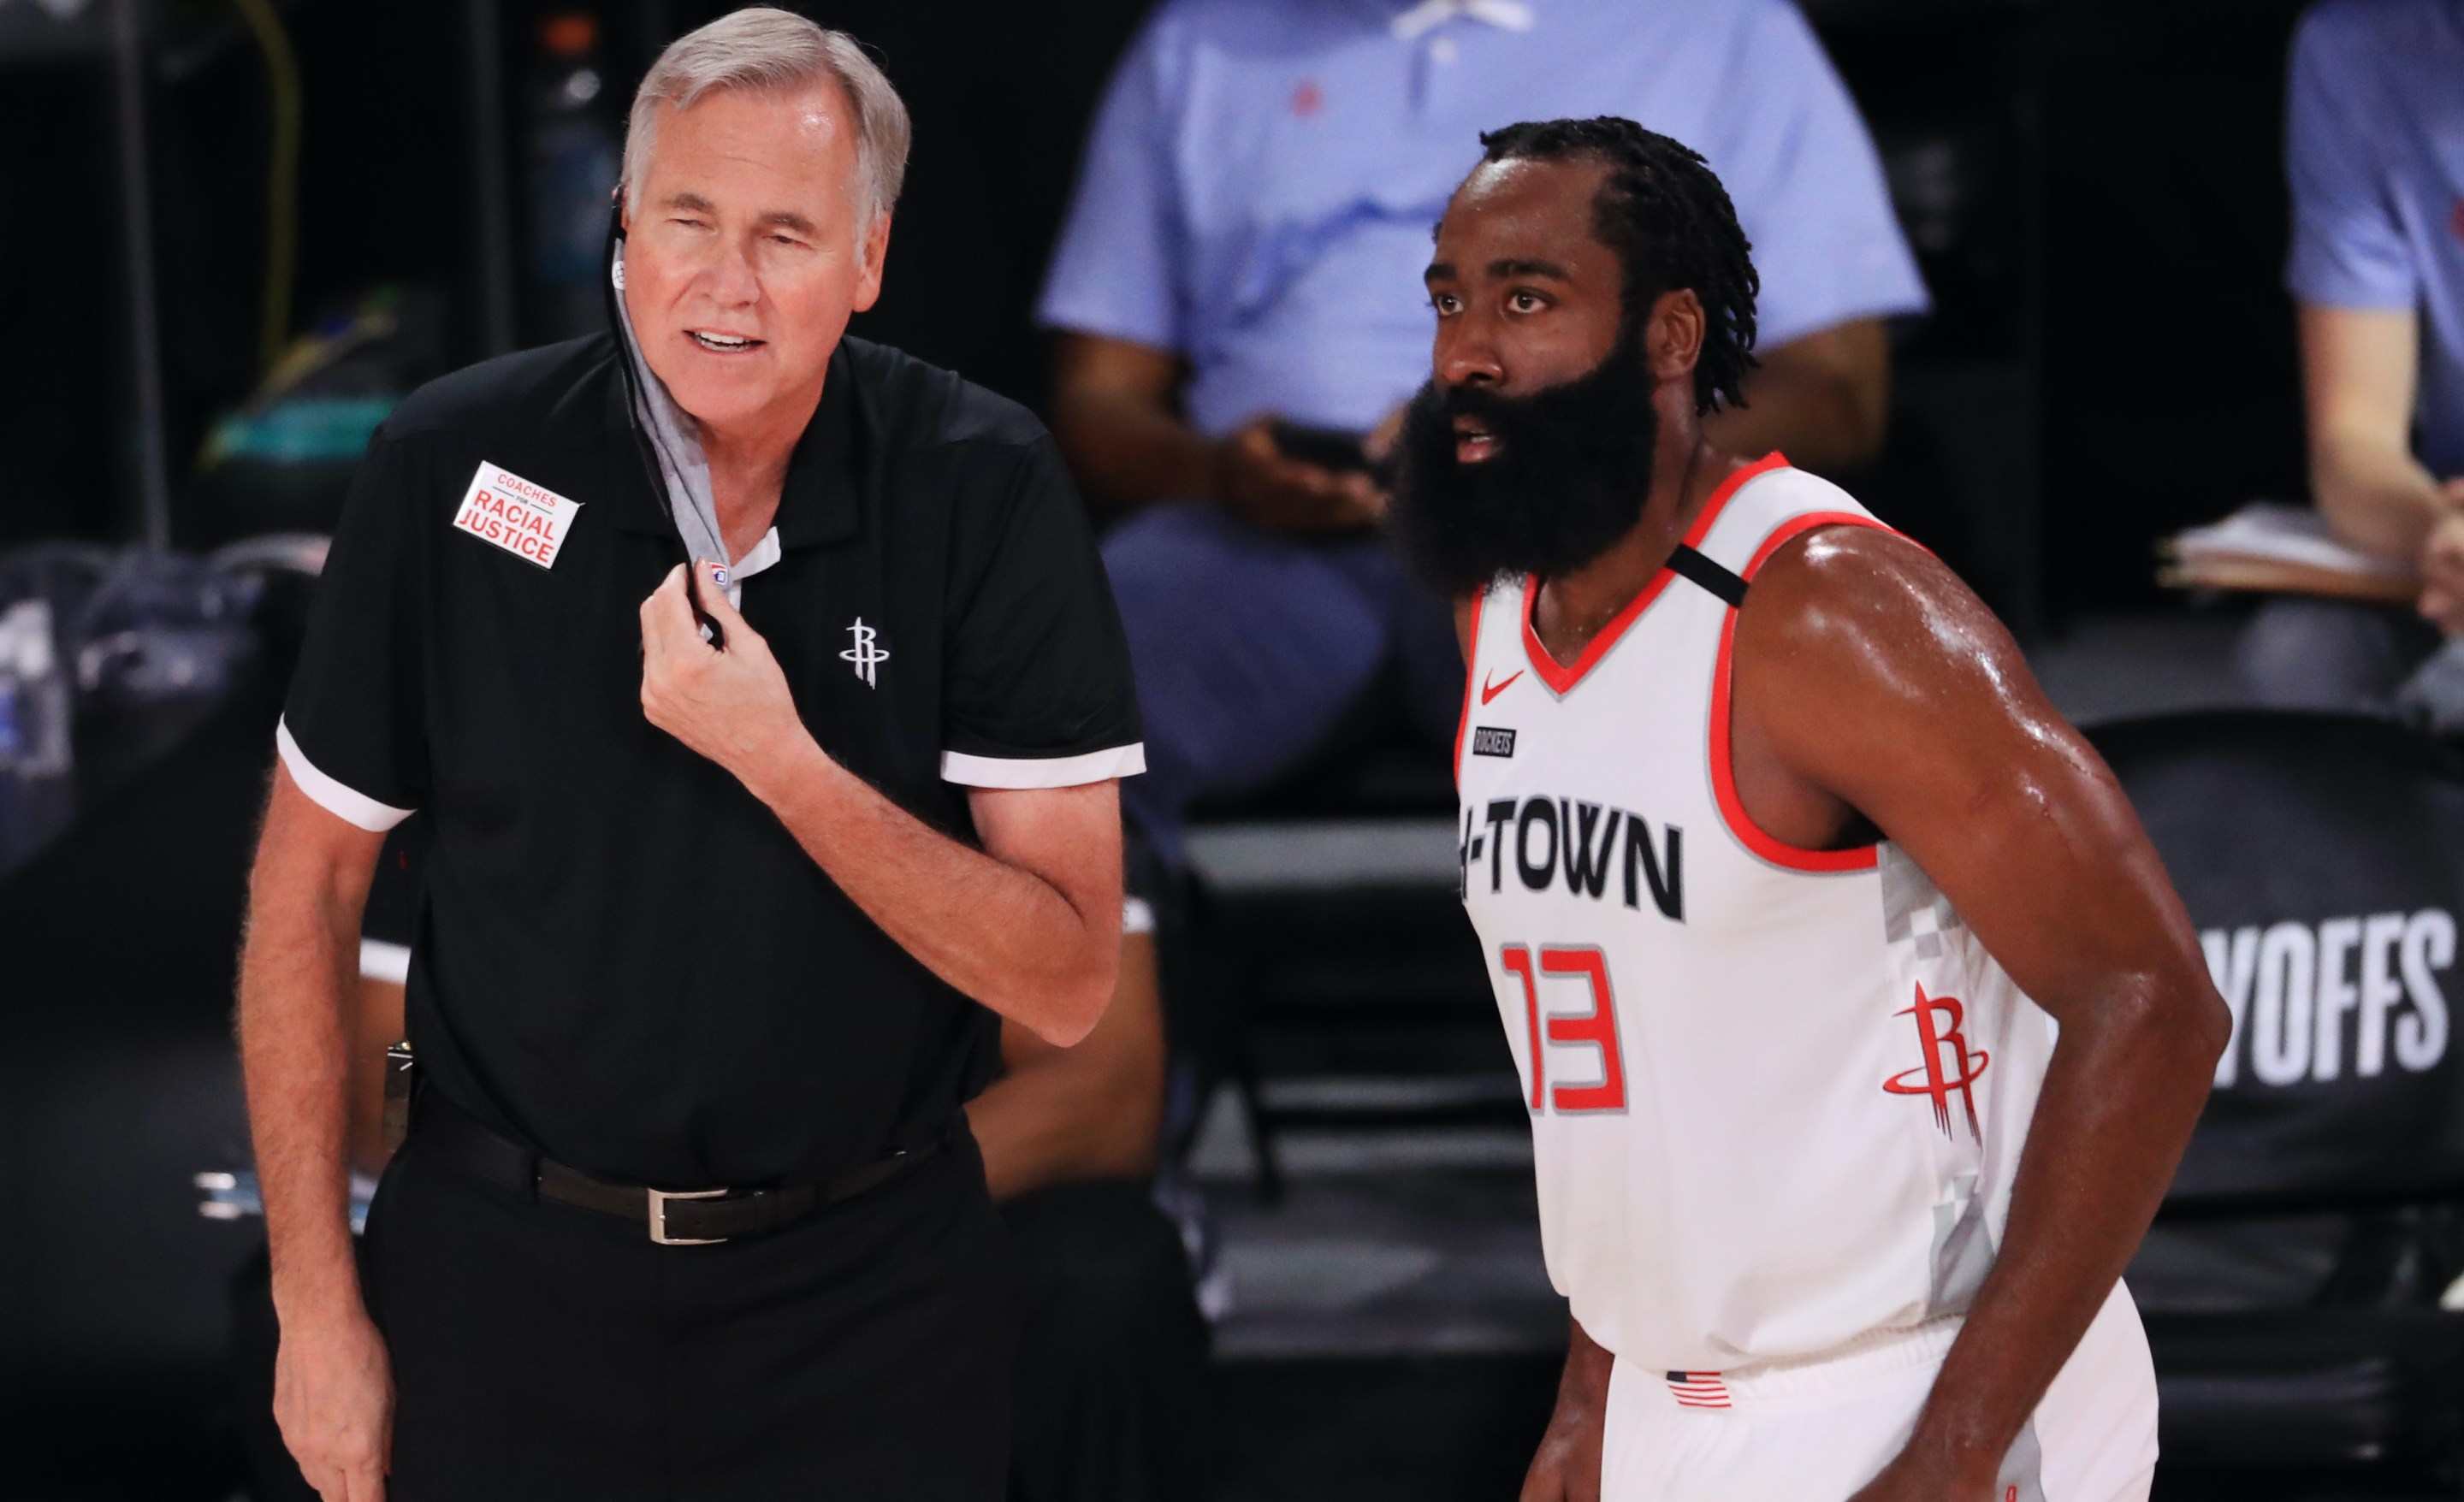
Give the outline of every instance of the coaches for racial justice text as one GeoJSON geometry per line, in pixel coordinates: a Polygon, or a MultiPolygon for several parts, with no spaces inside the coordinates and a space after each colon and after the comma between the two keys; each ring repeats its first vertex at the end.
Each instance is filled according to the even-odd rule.
{"type": "Polygon", "coordinates": [[[996,1065],[997,1012],[1065,1045],[1092,1027],[1112,987],[1122,901],[1116,780],[1142,765],[1124,644],[1079,505],[1050,440],[1022,408],[842,330],[877,296],[910,132],[901,101],[851,40],[777,10],[731,14],[666,51],[632,110],[606,335],[477,365],[410,397],[379,432],[340,527],[285,718],[253,882],[239,1016],[281,1333],[275,1414],[306,1475],[327,1499],[996,1498],[1003,1482],[1011,1340],[1008,1269],[960,1105],[996,1065]],[[424,808],[433,839],[408,985],[408,1028],[422,1075],[407,1143],[384,1176],[357,1266],[345,1219],[343,1001],[381,831],[424,808]]]}

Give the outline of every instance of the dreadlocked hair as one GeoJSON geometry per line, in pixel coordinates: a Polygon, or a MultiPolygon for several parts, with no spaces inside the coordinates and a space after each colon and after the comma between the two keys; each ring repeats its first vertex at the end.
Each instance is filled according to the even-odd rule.
{"type": "Polygon", "coordinates": [[[1759,279],[1728,195],[1703,157],[1680,142],[1620,117],[1515,123],[1482,135],[1485,162],[1591,160],[1611,169],[1594,205],[1594,233],[1618,255],[1622,270],[1621,302],[1628,326],[1638,328],[1658,295],[1673,290],[1692,290],[1704,308],[1707,326],[1694,374],[1698,414],[1722,406],[1743,406],[1742,381],[1758,363],[1753,355],[1759,279]]]}

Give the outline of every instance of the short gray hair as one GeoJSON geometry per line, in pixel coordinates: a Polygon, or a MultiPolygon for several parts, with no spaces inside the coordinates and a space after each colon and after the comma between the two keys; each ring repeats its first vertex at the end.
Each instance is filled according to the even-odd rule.
{"type": "Polygon", "coordinates": [[[889,213],[899,196],[910,152],[912,123],[907,109],[885,75],[853,37],[781,9],[759,6],[736,11],[674,41],[661,54],[643,80],[630,108],[624,158],[624,181],[628,202],[637,197],[654,142],[658,108],[663,102],[682,111],[717,89],[744,89],[787,94],[828,81],[838,86],[855,117],[858,203],[874,213],[889,213]]]}

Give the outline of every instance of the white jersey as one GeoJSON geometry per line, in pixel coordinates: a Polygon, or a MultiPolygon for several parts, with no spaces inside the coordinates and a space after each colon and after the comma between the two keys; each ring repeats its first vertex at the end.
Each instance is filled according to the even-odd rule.
{"type": "MultiPolygon", "coordinates": [[[[1921,869],[1889,843],[1827,853],[1787,847],[1749,823],[1733,790],[1727,743],[1728,671],[1737,582],[1684,559],[1704,582],[1664,570],[1568,667],[1552,660],[1530,628],[1530,584],[1503,581],[1475,607],[1463,725],[1456,751],[1464,899],[1485,952],[1532,1121],[1545,1251],[1552,1281],[1589,1335],[1625,1361],[1667,1376],[1679,1402],[1726,1406],[1720,1375],[1853,1350],[1964,1313],[1991,1262],[2052,1043],[2048,1017],[2014,986],[1921,869]]],[[[1818,525],[1880,525],[1841,490],[1771,456],[1720,487],[1685,544],[1745,581],[1786,540],[1818,525]]]]}

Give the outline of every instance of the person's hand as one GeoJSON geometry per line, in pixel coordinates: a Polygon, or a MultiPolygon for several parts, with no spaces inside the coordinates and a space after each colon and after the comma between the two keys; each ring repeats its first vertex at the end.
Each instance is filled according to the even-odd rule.
{"type": "Polygon", "coordinates": [[[1519,1494],[1519,1502],[1600,1502],[1604,1415],[1601,1408],[1585,1405],[1569,1405],[1561,1401],[1541,1439],[1519,1494]]]}
{"type": "Polygon", "coordinates": [[[331,1318],[284,1323],[277,1349],[274,1411],[282,1437],[307,1482],[325,1502],[383,1502],[389,1465],[394,1395],[389,1360],[382,1338],[363,1311],[351,1310],[331,1318]]]}
{"type": "Polygon", "coordinates": [[[1363,451],[1374,467],[1384,468],[1394,452],[1409,412],[1409,403],[1395,406],[1365,437],[1362,444],[1363,451]]]}
{"type": "Polygon", "coordinates": [[[1386,496],[1367,473],[1340,473],[1284,455],[1272,440],[1273,418],[1261,417],[1244,425],[1216,446],[1214,497],[1249,522],[1269,531],[1305,533],[1353,530],[1374,525],[1386,512],[1386,496]]]}
{"type": "Polygon", "coordinates": [[[640,607],[644,656],[641,703],[649,722],[750,784],[755,771],[804,731],[782,671],[764,640],[728,601],[715,564],[696,560],[700,601],[721,632],[723,650],[705,641],[686,595],[686,565],[677,565],[640,607]]]}
{"type": "Polygon", "coordinates": [[[2434,525],[2426,540],[2418,562],[2424,587],[2416,605],[2421,615],[2437,625],[2451,637],[2464,635],[2464,475],[2444,481],[2440,491],[2451,510],[2434,525]]]}
{"type": "Polygon", "coordinates": [[[1855,1493],[1848,1502],[2004,1502],[1996,1491],[1997,1480],[1990,1469],[1980,1476],[1961,1474],[1942,1462],[1918,1456],[1913,1450],[1904,1450],[1872,1480],[1855,1493]]]}
{"type": "Polygon", "coordinates": [[[1601,1494],[1605,1407],[1615,1359],[1585,1333],[1577,1321],[1570,1324],[1569,1354],[1551,1416],[1535,1452],[1519,1495],[1519,1502],[1597,1502],[1601,1494]]]}

